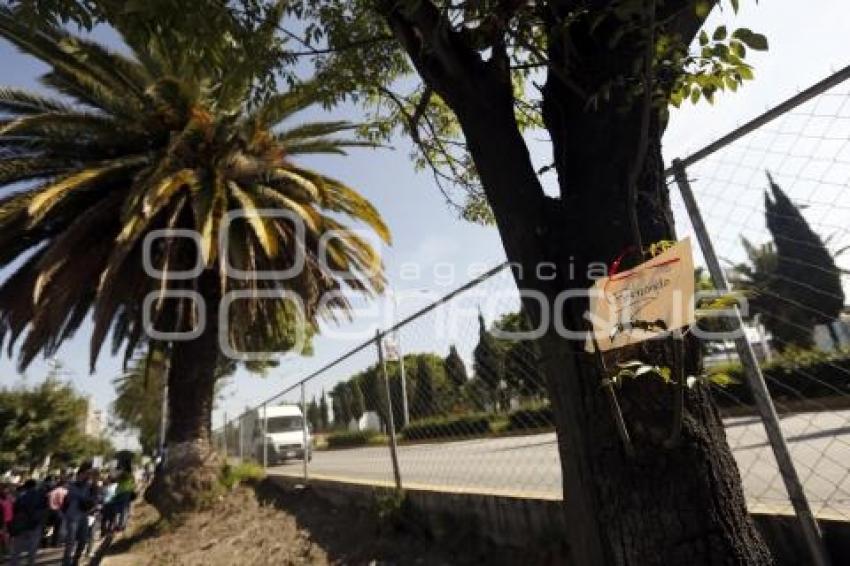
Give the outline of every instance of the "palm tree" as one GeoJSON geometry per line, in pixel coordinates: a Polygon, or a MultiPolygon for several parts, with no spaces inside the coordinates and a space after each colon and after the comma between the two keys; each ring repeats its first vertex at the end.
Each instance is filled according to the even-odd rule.
{"type": "MultiPolygon", "coordinates": [[[[361,223],[388,243],[390,233],[372,204],[341,182],[298,165],[292,158],[305,153],[339,153],[361,142],[343,137],[353,126],[343,122],[313,122],[282,128],[280,123],[316,101],[311,87],[273,95],[255,105],[255,73],[185,62],[191,51],[175,53],[169,40],[136,42],[132,33],[115,24],[132,54],[123,55],[57,28],[34,29],[20,24],[9,10],[0,9],[0,36],[50,66],[40,82],[62,97],[51,98],[15,89],[0,89],[0,266],[12,273],[0,285],[0,344],[18,350],[21,370],[39,353],[49,356],[90,317],[92,321],[90,356],[92,371],[105,339],[111,333],[113,355],[123,348],[125,362],[143,345],[164,349],[170,361],[168,465],[150,494],[162,511],[196,502],[199,489],[213,481],[217,466],[209,442],[215,376],[221,345],[240,351],[284,351],[297,344],[302,318],[309,332],[321,317],[336,319],[349,305],[338,291],[381,292],[384,284],[381,262],[370,242],[342,222],[342,215],[361,223]],[[155,230],[188,230],[198,241],[170,232],[150,240],[155,230]],[[149,333],[150,329],[183,335],[183,339],[149,333]],[[281,277],[266,278],[260,273],[293,271],[281,277]],[[239,298],[219,315],[237,291],[239,298]],[[300,307],[284,292],[300,297],[300,307]],[[151,266],[144,267],[146,246],[151,266]],[[285,216],[268,216],[266,208],[285,216]]],[[[258,31],[273,41],[273,24],[258,31]]],[[[282,9],[270,16],[275,25],[282,9]]]]}

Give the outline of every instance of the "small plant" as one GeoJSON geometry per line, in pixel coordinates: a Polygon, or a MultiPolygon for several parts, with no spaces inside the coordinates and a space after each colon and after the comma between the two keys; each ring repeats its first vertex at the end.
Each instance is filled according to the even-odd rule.
{"type": "Polygon", "coordinates": [[[243,483],[252,483],[260,481],[265,478],[265,471],[261,465],[251,462],[242,462],[232,466],[229,464],[224,464],[219,477],[219,481],[223,487],[230,490],[234,489],[243,483]]]}
{"type": "Polygon", "coordinates": [[[382,491],[376,492],[373,502],[373,512],[377,523],[381,530],[388,529],[393,530],[398,528],[403,525],[404,521],[405,503],[406,499],[403,491],[391,490],[393,491],[382,491]]]}

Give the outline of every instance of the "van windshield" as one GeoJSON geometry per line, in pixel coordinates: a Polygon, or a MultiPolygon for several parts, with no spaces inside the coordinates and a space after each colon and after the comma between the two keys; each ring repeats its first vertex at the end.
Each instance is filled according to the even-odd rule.
{"type": "Polygon", "coordinates": [[[278,417],[269,417],[267,423],[267,433],[276,433],[301,430],[302,428],[302,416],[280,416],[278,417]]]}

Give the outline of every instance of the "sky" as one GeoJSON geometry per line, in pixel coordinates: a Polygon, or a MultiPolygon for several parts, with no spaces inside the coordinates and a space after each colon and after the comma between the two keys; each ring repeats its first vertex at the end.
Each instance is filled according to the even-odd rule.
{"type": "MultiPolygon", "coordinates": [[[[795,114],[728,149],[689,172],[710,230],[717,235],[718,254],[733,261],[740,259],[739,233],[759,241],[765,241],[761,204],[765,168],[770,168],[793,199],[810,205],[803,211],[812,224],[837,235],[834,242],[850,241],[845,227],[850,225],[850,198],[845,191],[850,177],[847,137],[850,127],[850,83],[795,114]]],[[[415,172],[409,158],[410,142],[399,137],[390,149],[357,150],[346,158],[333,157],[307,160],[306,164],[347,181],[375,203],[394,234],[392,246],[384,249],[384,261],[391,287],[399,299],[395,316],[406,315],[505,258],[496,229],[463,222],[446,204],[428,172],[415,172]]],[[[711,31],[722,22],[734,27],[748,27],[767,36],[771,45],[767,53],[750,52],[748,59],[755,67],[756,78],[736,93],[720,95],[714,105],[685,103],[681,109],[672,109],[670,124],[664,138],[665,162],[688,154],[813,83],[850,64],[850,7],[845,0],[810,0],[804,4],[793,0],[746,0],[737,17],[729,9],[713,12],[705,26],[711,31]]],[[[271,396],[367,338],[392,315],[359,315],[345,338],[330,328],[313,342],[314,353],[310,358],[288,359],[263,378],[240,371],[225,388],[213,418],[219,425],[225,412],[232,415],[271,396]]],[[[436,334],[433,325],[436,314],[405,328],[399,337],[406,351],[427,350],[445,354],[451,342],[462,342],[462,355],[468,359],[473,338],[477,335],[476,303],[490,299],[485,315],[488,319],[516,305],[510,293],[498,294],[511,285],[505,278],[484,284],[477,297],[467,300],[468,314],[449,337],[436,334]]],[[[57,353],[69,379],[101,409],[107,409],[114,395],[111,380],[121,372],[120,360],[103,353],[93,374],[88,373],[89,326],[84,326],[57,353]]],[[[42,90],[36,79],[46,68],[0,40],[1,85],[42,90]]],[[[374,351],[368,349],[310,384],[308,398],[341,378],[374,362],[374,351]]],[[[31,383],[45,378],[47,361],[38,358],[21,377],[16,371],[13,358],[0,357],[0,384],[9,385],[23,379],[31,383]]],[[[673,197],[680,237],[691,232],[678,199],[673,197]]],[[[531,144],[534,162],[548,163],[546,143],[531,144]]],[[[118,48],[111,32],[98,31],[97,37],[118,48]]],[[[317,112],[302,118],[329,119],[317,112]]],[[[133,443],[125,436],[117,444],[133,443]]]]}

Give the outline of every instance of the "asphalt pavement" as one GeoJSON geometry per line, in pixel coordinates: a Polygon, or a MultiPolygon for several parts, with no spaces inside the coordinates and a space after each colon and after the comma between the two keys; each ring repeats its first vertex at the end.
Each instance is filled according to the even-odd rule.
{"type": "MultiPolygon", "coordinates": [[[[398,446],[398,452],[402,481],[404,487],[448,491],[549,499],[562,499],[560,466],[554,433],[541,434],[398,446]]],[[[802,413],[782,418],[781,423],[790,450],[814,512],[821,516],[850,520],[850,410],[819,413],[802,413]]],[[[725,420],[727,437],[741,472],[748,503],[752,509],[788,513],[791,509],[784,486],[760,421],[752,416],[725,420]]],[[[308,473],[314,478],[379,485],[393,485],[393,476],[390,455],[387,446],[315,451],[308,473]]],[[[270,474],[302,476],[302,461],[296,461],[270,468],[270,474]]]]}

